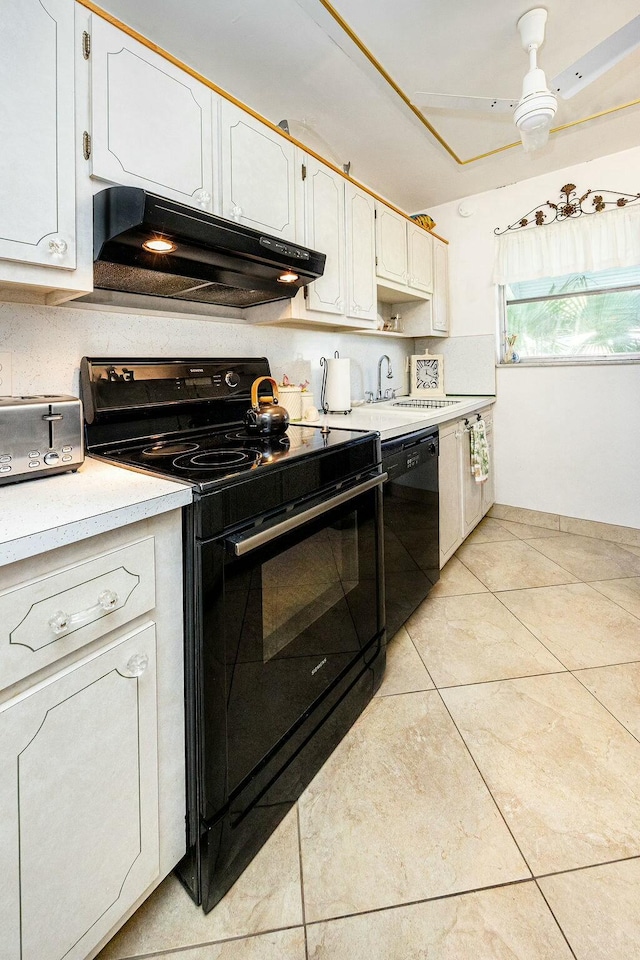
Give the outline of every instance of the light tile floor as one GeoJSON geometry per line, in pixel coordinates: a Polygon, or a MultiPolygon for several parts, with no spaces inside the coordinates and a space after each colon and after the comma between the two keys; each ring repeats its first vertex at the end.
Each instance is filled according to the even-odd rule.
{"type": "Polygon", "coordinates": [[[157,956],[178,960],[572,960],[628,960],[640,956],[640,549],[515,522],[486,518],[446,566],[438,585],[389,645],[387,674],[381,690],[233,889],[208,917],[195,908],[174,878],[169,876],[100,955],[99,960],[157,956]]]}

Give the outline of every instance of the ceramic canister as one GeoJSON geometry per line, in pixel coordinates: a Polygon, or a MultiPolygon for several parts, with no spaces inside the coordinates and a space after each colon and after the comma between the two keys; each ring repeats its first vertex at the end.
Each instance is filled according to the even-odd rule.
{"type": "Polygon", "coordinates": [[[282,404],[288,412],[290,421],[299,421],[303,418],[302,395],[302,390],[300,386],[289,385],[278,387],[279,396],[282,404]]]}

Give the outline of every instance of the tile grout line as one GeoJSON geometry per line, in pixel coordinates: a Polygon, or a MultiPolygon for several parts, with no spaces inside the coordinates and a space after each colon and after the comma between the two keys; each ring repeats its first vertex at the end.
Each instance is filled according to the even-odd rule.
{"type": "Polygon", "coordinates": [[[574,950],[554,911],[548,901],[536,878],[534,878],[534,882],[540,894],[560,932],[567,945],[568,948],[575,960],[578,960],[577,956],[574,950]]]}
{"type": "Polygon", "coordinates": [[[434,903],[454,899],[458,897],[469,896],[482,893],[491,890],[500,890],[504,888],[517,886],[534,882],[535,877],[526,877],[520,879],[479,887],[468,888],[445,894],[376,907],[358,912],[341,914],[330,917],[320,918],[316,920],[308,921],[308,926],[316,926],[322,924],[329,924],[338,921],[373,915],[429,903],[434,903]]]}
{"type": "MultiPolygon", "coordinates": [[[[301,924],[292,924],[287,926],[271,928],[251,933],[246,933],[231,937],[172,947],[151,953],[133,954],[120,958],[116,960],[153,960],[157,957],[172,957],[178,954],[185,954],[185,960],[189,960],[186,952],[203,948],[252,939],[299,929],[301,924]]],[[[99,953],[94,960],[99,960],[99,953]]],[[[102,949],[106,949],[107,943],[102,949]]]]}
{"type": "MultiPolygon", "coordinates": [[[[518,615],[507,606],[498,594],[505,592],[516,592],[514,591],[499,591],[492,594],[501,604],[506,611],[510,613],[523,628],[552,656],[563,667],[565,671],[570,672],[570,668],[554,653],[540,637],[536,636],[534,632],[524,623],[518,615]]],[[[519,588],[526,590],[549,589],[544,587],[530,587],[528,588],[519,588]]],[[[549,673],[558,673],[563,671],[549,671],[549,673]]],[[[555,585],[558,586],[566,586],[564,585],[555,585]]]]}
{"type": "Polygon", "coordinates": [[[589,586],[606,599],[613,603],[626,613],[640,621],[640,617],[632,613],[623,606],[617,601],[596,588],[593,584],[603,582],[610,583],[619,580],[637,580],[640,585],[640,576],[637,577],[622,577],[596,580],[584,581],[585,585],[589,586]]]}
{"type": "Polygon", "coordinates": [[[305,960],[309,960],[307,933],[306,910],[305,906],[304,883],[304,873],[302,851],[302,843],[300,817],[299,803],[297,800],[295,804],[298,843],[299,871],[300,898],[301,902],[302,921],[304,936],[305,960]]]}
{"type": "Polygon", "coordinates": [[[439,690],[437,690],[438,695],[457,732],[483,783],[495,807],[515,845],[530,875],[530,879],[533,879],[534,875],[533,871],[518,842],[503,812],[489,786],[472,752],[439,690]]]}

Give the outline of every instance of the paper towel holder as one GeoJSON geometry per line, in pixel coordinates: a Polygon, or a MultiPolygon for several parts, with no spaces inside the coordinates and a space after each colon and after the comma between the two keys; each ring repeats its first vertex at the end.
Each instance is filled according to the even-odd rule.
{"type": "MultiPolygon", "coordinates": [[[[329,409],[329,405],[326,398],[327,392],[327,383],[329,368],[329,359],[324,356],[320,358],[320,364],[323,369],[321,389],[321,409],[324,414],[333,413],[342,413],[346,415],[351,413],[351,408],[335,410],[329,409]]],[[[334,353],[333,359],[340,359],[339,351],[337,349],[334,353]]]]}

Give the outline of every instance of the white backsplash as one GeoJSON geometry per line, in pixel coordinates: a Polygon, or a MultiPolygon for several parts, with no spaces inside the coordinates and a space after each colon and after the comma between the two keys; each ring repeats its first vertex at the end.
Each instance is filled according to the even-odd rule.
{"type": "Polygon", "coordinates": [[[0,351],[11,351],[13,368],[12,394],[67,393],[78,396],[79,386],[79,362],[83,355],[130,358],[267,356],[274,376],[280,379],[296,359],[303,358],[311,363],[311,386],[316,404],[320,404],[321,356],[333,357],[335,350],[351,360],[352,399],[361,399],[366,390],[375,390],[378,358],[384,353],[390,356],[395,374],[392,380],[383,379],[383,386],[407,393],[406,357],[414,352],[414,341],[331,332],[222,322],[206,319],[175,319],[170,317],[106,312],[80,307],[53,307],[0,302],[0,351]]]}
{"type": "Polygon", "coordinates": [[[495,378],[496,348],[494,335],[480,335],[445,338],[419,338],[415,340],[417,353],[424,353],[427,349],[431,354],[443,354],[444,381],[446,393],[454,395],[492,395],[496,393],[495,378]]]}

